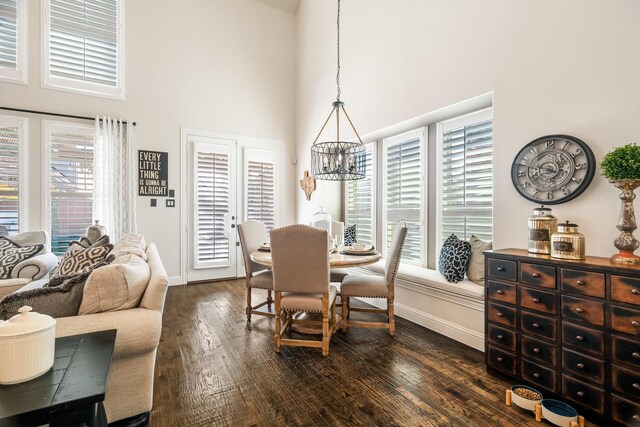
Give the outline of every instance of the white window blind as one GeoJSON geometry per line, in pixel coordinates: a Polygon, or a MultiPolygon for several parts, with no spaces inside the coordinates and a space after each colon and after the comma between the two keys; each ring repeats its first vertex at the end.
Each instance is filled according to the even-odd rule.
{"type": "Polygon", "coordinates": [[[50,172],[50,215],[52,252],[61,255],[66,251],[71,240],[77,240],[84,235],[88,226],[92,224],[93,216],[93,197],[94,179],[93,175],[94,153],[94,141],[93,128],[89,127],[78,128],[74,127],[55,126],[48,134],[50,172]]]}
{"type": "Polygon", "coordinates": [[[50,86],[96,93],[111,96],[121,95],[121,56],[122,44],[119,17],[119,0],[47,0],[49,16],[47,45],[48,77],[50,86]]]}
{"type": "Polygon", "coordinates": [[[424,189],[423,184],[426,173],[423,156],[424,138],[424,128],[397,136],[384,139],[385,155],[385,186],[384,190],[386,214],[385,222],[386,246],[388,251],[391,240],[394,226],[397,221],[405,221],[409,227],[402,255],[403,260],[419,264],[422,260],[424,232],[422,224],[424,189]]]}
{"type": "Polygon", "coordinates": [[[365,146],[365,153],[366,173],[365,178],[354,181],[347,181],[346,186],[346,226],[356,225],[356,234],[358,240],[375,243],[375,188],[374,183],[375,169],[375,158],[374,154],[375,148],[375,143],[370,143],[365,146]]]}
{"type": "Polygon", "coordinates": [[[221,261],[228,261],[230,257],[229,248],[229,238],[226,227],[230,210],[230,178],[229,155],[225,153],[202,151],[196,151],[196,177],[195,186],[196,208],[196,228],[195,263],[197,267],[219,263],[221,261]]]}
{"type": "Polygon", "coordinates": [[[248,155],[246,166],[246,219],[253,219],[264,223],[268,230],[272,229],[275,225],[275,206],[274,163],[273,159],[265,156],[257,157],[248,155]]]}
{"type": "Polygon", "coordinates": [[[24,40],[26,32],[24,14],[24,0],[0,0],[0,80],[26,82],[25,78],[24,59],[26,56],[24,40]]]}
{"type": "Polygon", "coordinates": [[[0,123],[0,225],[4,226],[10,234],[15,234],[19,232],[19,144],[20,139],[19,134],[20,129],[16,126],[8,127],[3,127],[0,123]]]}
{"type": "Polygon", "coordinates": [[[486,119],[487,111],[445,123],[442,128],[442,151],[441,162],[442,172],[440,237],[442,241],[452,234],[456,234],[461,240],[468,240],[472,234],[485,241],[492,241],[492,206],[493,184],[492,139],[492,119],[486,119]]]}

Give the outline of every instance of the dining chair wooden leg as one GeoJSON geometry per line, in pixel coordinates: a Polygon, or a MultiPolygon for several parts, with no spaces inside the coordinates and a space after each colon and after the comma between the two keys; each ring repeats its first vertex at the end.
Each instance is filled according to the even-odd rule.
{"type": "Polygon", "coordinates": [[[350,300],[348,296],[343,295],[342,298],[342,330],[344,333],[347,329],[347,321],[349,316],[350,300]]]}
{"type": "MultiPolygon", "coordinates": [[[[249,322],[251,321],[252,309],[252,297],[251,293],[252,291],[251,287],[247,286],[247,300],[246,313],[247,321],[249,322]]],[[[249,279],[247,277],[247,284],[249,279]]]]}
{"type": "Polygon", "coordinates": [[[388,299],[388,314],[389,332],[391,336],[395,336],[395,323],[394,302],[394,298],[392,297],[388,299]]]}
{"type": "Polygon", "coordinates": [[[329,342],[330,338],[329,331],[329,309],[330,309],[329,305],[328,294],[324,294],[322,304],[323,309],[322,312],[323,317],[322,324],[323,337],[322,340],[322,355],[326,357],[329,355],[329,342]]]}
{"type": "Polygon", "coordinates": [[[267,307],[270,312],[271,310],[271,306],[273,302],[272,295],[272,290],[268,289],[267,292],[267,307]]]}
{"type": "Polygon", "coordinates": [[[275,292],[275,320],[276,320],[274,341],[276,354],[280,352],[281,342],[281,322],[280,299],[280,292],[275,292]]]}

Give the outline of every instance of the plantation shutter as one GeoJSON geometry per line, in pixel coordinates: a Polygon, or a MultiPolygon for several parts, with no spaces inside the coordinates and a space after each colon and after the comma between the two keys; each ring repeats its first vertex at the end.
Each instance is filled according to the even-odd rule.
{"type": "Polygon", "coordinates": [[[69,132],[51,132],[49,136],[50,146],[50,176],[51,230],[52,252],[58,255],[64,254],[68,248],[70,240],[78,240],[84,236],[87,228],[92,224],[93,216],[93,194],[94,182],[93,178],[94,136],[87,134],[83,135],[69,132]]]}
{"type": "Polygon", "coordinates": [[[228,264],[230,258],[229,245],[229,238],[226,227],[230,210],[230,174],[229,155],[226,153],[196,148],[196,167],[195,188],[196,206],[195,231],[196,235],[195,258],[195,267],[199,268],[213,265],[228,264]]]}
{"type": "Polygon", "coordinates": [[[14,234],[19,232],[19,127],[0,127],[0,225],[5,226],[10,234],[14,234]]]}
{"type": "Polygon", "coordinates": [[[118,85],[118,0],[50,0],[49,57],[50,75],[115,87],[118,85]]]}
{"type": "Polygon", "coordinates": [[[246,219],[253,219],[264,223],[268,230],[272,229],[275,225],[275,197],[274,174],[274,161],[265,159],[260,160],[248,158],[246,168],[246,181],[247,185],[246,192],[247,196],[246,203],[246,219]]]}
{"type": "Polygon", "coordinates": [[[488,241],[492,240],[492,206],[493,184],[492,147],[492,120],[484,120],[479,122],[444,130],[443,135],[442,160],[443,164],[442,181],[442,231],[441,240],[445,239],[452,234],[456,234],[461,240],[468,240],[472,234],[483,240],[488,241]]]}
{"type": "Polygon", "coordinates": [[[365,178],[359,180],[349,181],[346,184],[346,227],[356,225],[357,240],[362,241],[375,242],[375,215],[374,182],[373,178],[374,174],[374,154],[375,144],[367,144],[365,153],[366,173],[365,178]]]}
{"type": "Polygon", "coordinates": [[[386,234],[387,250],[391,241],[394,226],[397,221],[405,221],[408,227],[408,231],[402,255],[403,260],[420,263],[422,258],[422,240],[423,233],[421,217],[423,193],[422,193],[423,161],[422,137],[423,129],[392,138],[386,146],[386,234]]]}
{"type": "Polygon", "coordinates": [[[0,67],[16,70],[18,66],[17,40],[18,36],[17,27],[17,4],[16,0],[0,0],[0,67]]]}

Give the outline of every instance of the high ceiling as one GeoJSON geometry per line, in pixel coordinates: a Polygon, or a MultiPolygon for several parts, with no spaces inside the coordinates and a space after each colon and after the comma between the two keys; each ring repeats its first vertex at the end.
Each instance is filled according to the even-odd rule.
{"type": "Polygon", "coordinates": [[[300,0],[255,0],[267,5],[278,9],[291,14],[296,15],[300,2],[300,0]]]}

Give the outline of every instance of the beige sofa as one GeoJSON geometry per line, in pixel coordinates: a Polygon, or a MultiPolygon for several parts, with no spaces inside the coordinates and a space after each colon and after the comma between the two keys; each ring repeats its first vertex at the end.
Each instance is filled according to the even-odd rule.
{"type": "MultiPolygon", "coordinates": [[[[134,417],[133,422],[144,420],[152,408],[154,373],[156,351],[159,344],[162,326],[162,313],[167,289],[168,279],[154,243],[149,243],[146,247],[146,261],[150,270],[150,278],[136,307],[114,311],[108,311],[71,317],[57,318],[56,336],[66,336],[110,329],[117,329],[116,341],[105,401],[104,401],[108,422],[113,422],[134,417]]],[[[87,291],[86,286],[83,302],[87,291]]]]}

